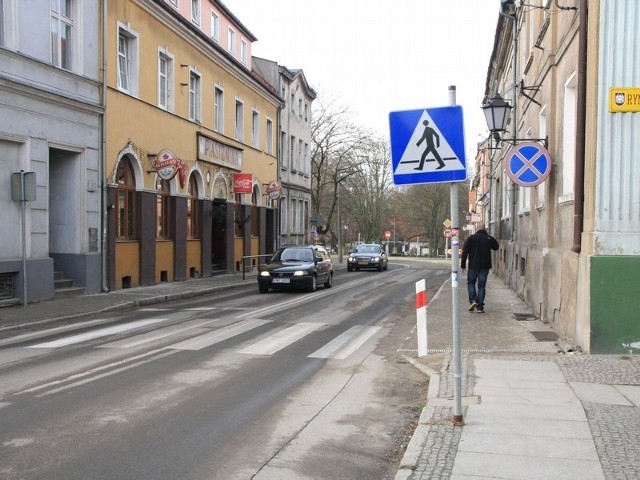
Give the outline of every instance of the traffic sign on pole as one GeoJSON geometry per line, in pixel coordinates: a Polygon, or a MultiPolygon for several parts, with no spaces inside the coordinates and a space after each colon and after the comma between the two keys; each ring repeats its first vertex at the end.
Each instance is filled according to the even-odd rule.
{"type": "Polygon", "coordinates": [[[506,156],[507,162],[507,173],[510,179],[519,186],[528,187],[533,187],[538,185],[544,181],[550,174],[552,162],[550,154],[544,146],[539,143],[532,141],[528,141],[516,145],[510,149],[506,156]]]}
{"type": "Polygon", "coordinates": [[[466,161],[464,141],[464,129],[462,107],[458,106],[443,107],[393,112],[389,113],[392,160],[393,180],[396,185],[423,184],[449,182],[457,182],[466,180],[466,161]]]}

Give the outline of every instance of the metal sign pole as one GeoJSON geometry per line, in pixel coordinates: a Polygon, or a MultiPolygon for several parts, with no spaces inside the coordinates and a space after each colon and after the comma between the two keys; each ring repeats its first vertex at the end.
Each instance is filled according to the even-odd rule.
{"type": "Polygon", "coordinates": [[[27,295],[27,280],[26,257],[26,201],[25,178],[25,174],[24,170],[20,170],[21,192],[21,196],[20,200],[21,210],[21,226],[22,248],[22,254],[23,300],[23,306],[26,306],[28,302],[27,295]]]}
{"type": "MultiPolygon", "coordinates": [[[[458,201],[458,186],[456,182],[450,183],[450,203],[452,228],[451,241],[452,256],[451,271],[452,293],[452,311],[454,358],[454,410],[452,420],[453,425],[463,425],[461,390],[461,362],[460,327],[459,300],[459,280],[458,276],[459,260],[459,236],[458,201]]],[[[449,86],[449,105],[456,105],[456,86],[449,86]]]]}

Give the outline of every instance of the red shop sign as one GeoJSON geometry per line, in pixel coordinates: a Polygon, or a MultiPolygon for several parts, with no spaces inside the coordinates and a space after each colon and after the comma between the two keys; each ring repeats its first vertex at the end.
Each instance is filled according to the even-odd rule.
{"type": "Polygon", "coordinates": [[[248,194],[252,193],[252,189],[253,183],[252,178],[252,174],[240,173],[234,175],[234,193],[239,194],[248,194]]]}

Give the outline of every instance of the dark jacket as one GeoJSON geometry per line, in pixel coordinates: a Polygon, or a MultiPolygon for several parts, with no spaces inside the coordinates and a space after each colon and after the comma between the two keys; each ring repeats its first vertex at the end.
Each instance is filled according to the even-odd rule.
{"type": "Polygon", "coordinates": [[[492,237],[483,229],[478,231],[467,239],[464,245],[461,260],[461,268],[465,270],[468,256],[469,260],[469,269],[476,270],[488,270],[492,268],[491,257],[491,250],[498,250],[499,245],[495,238],[492,237]]]}

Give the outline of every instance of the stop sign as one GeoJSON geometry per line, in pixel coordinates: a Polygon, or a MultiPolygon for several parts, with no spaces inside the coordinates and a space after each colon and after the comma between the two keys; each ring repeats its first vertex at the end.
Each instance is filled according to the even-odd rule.
{"type": "Polygon", "coordinates": [[[388,240],[391,238],[391,232],[388,230],[384,232],[384,235],[387,241],[388,240]]]}

